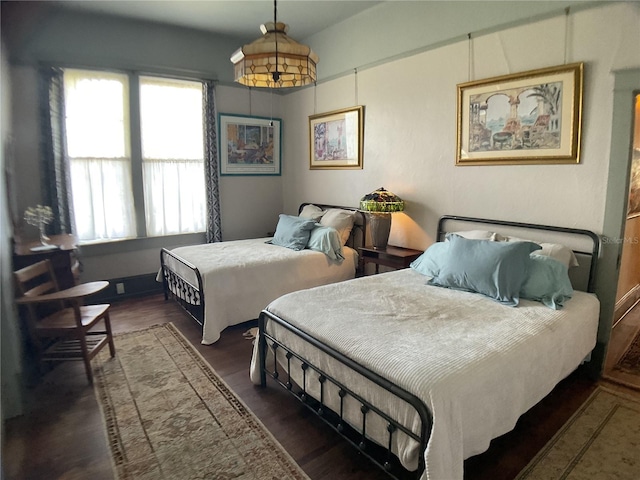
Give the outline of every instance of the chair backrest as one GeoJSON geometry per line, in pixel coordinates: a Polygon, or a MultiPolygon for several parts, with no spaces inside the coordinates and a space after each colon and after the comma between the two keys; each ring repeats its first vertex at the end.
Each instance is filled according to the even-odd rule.
{"type": "Polygon", "coordinates": [[[59,290],[54,271],[50,260],[45,259],[14,272],[18,293],[23,296],[36,296],[54,292],[59,290]]]}
{"type": "MultiPolygon", "coordinates": [[[[59,291],[58,284],[55,275],[53,267],[49,259],[45,259],[14,272],[17,295],[20,296],[33,297],[59,291]]],[[[36,321],[40,318],[65,307],[64,301],[57,301],[44,304],[36,305],[31,304],[27,305],[32,321],[36,321]]]]}

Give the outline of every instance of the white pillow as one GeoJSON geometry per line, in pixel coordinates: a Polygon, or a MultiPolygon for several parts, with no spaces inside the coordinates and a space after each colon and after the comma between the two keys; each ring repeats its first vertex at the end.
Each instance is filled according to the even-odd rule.
{"type": "Polygon", "coordinates": [[[503,241],[504,237],[497,233],[488,231],[480,230],[471,230],[467,231],[450,232],[466,239],[480,240],[503,241]]]}
{"type": "Polygon", "coordinates": [[[320,221],[321,225],[334,228],[338,233],[343,247],[348,240],[355,220],[355,212],[347,210],[332,208],[334,209],[328,209],[322,217],[320,221]]]}
{"type": "MultiPolygon", "coordinates": [[[[575,267],[579,265],[577,258],[572,250],[564,245],[552,243],[535,242],[543,248],[534,252],[531,254],[547,256],[552,258],[562,263],[568,268],[575,267]]],[[[522,241],[532,241],[516,237],[504,237],[505,241],[511,242],[522,241]]]]}
{"type": "Polygon", "coordinates": [[[311,204],[306,204],[303,208],[299,215],[299,217],[308,219],[312,219],[316,221],[320,221],[320,220],[325,213],[325,211],[321,208],[315,205],[311,204]]]}

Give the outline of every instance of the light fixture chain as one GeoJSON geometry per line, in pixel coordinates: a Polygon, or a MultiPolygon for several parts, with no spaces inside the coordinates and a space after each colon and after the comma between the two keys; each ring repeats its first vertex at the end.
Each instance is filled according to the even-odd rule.
{"type": "Polygon", "coordinates": [[[276,32],[274,36],[275,40],[275,72],[273,73],[273,77],[274,87],[279,79],[278,64],[278,41],[277,10],[277,0],[274,0],[274,28],[276,32]]]}
{"type": "Polygon", "coordinates": [[[354,68],[354,73],[355,93],[355,105],[358,105],[358,77],[357,79],[358,72],[357,68],[354,68]]]}
{"type": "Polygon", "coordinates": [[[570,8],[568,5],[565,10],[565,25],[564,52],[564,64],[567,64],[568,54],[568,46],[569,40],[568,42],[569,34],[569,20],[570,8]]]}
{"type": "Polygon", "coordinates": [[[472,69],[473,57],[472,38],[471,33],[468,33],[468,81],[472,81],[472,69]]]}

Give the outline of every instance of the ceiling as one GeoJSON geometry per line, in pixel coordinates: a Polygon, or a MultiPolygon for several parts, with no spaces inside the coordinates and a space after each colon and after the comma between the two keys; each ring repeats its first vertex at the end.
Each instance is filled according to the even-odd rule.
{"type": "MultiPolygon", "coordinates": [[[[66,8],[113,15],[197,29],[239,38],[252,39],[261,35],[260,24],[273,20],[274,12],[274,4],[272,0],[139,0],[135,1],[93,0],[51,0],[48,4],[62,6],[66,8]]],[[[277,4],[277,19],[289,25],[289,34],[296,39],[304,39],[330,26],[382,2],[379,1],[348,0],[279,0],[277,4]]]]}

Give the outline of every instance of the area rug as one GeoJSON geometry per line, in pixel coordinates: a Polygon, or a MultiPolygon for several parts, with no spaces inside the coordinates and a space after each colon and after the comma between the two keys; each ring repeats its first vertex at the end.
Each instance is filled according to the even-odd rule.
{"type": "Polygon", "coordinates": [[[561,479],[582,480],[606,479],[625,480],[637,480],[640,470],[640,396],[628,396],[622,393],[604,388],[599,386],[596,390],[574,415],[518,476],[516,480],[557,480],[561,479]]]}
{"type": "Polygon", "coordinates": [[[203,479],[220,480],[232,479],[251,480],[309,480],[306,475],[264,426],[171,323],[116,336],[116,357],[110,358],[107,352],[101,353],[95,363],[95,391],[104,416],[109,444],[112,452],[116,477],[121,480],[203,479]]]}
{"type": "Polygon", "coordinates": [[[640,376],[640,331],[635,337],[628,348],[618,361],[614,367],[614,369],[635,375],[640,376]]]}

